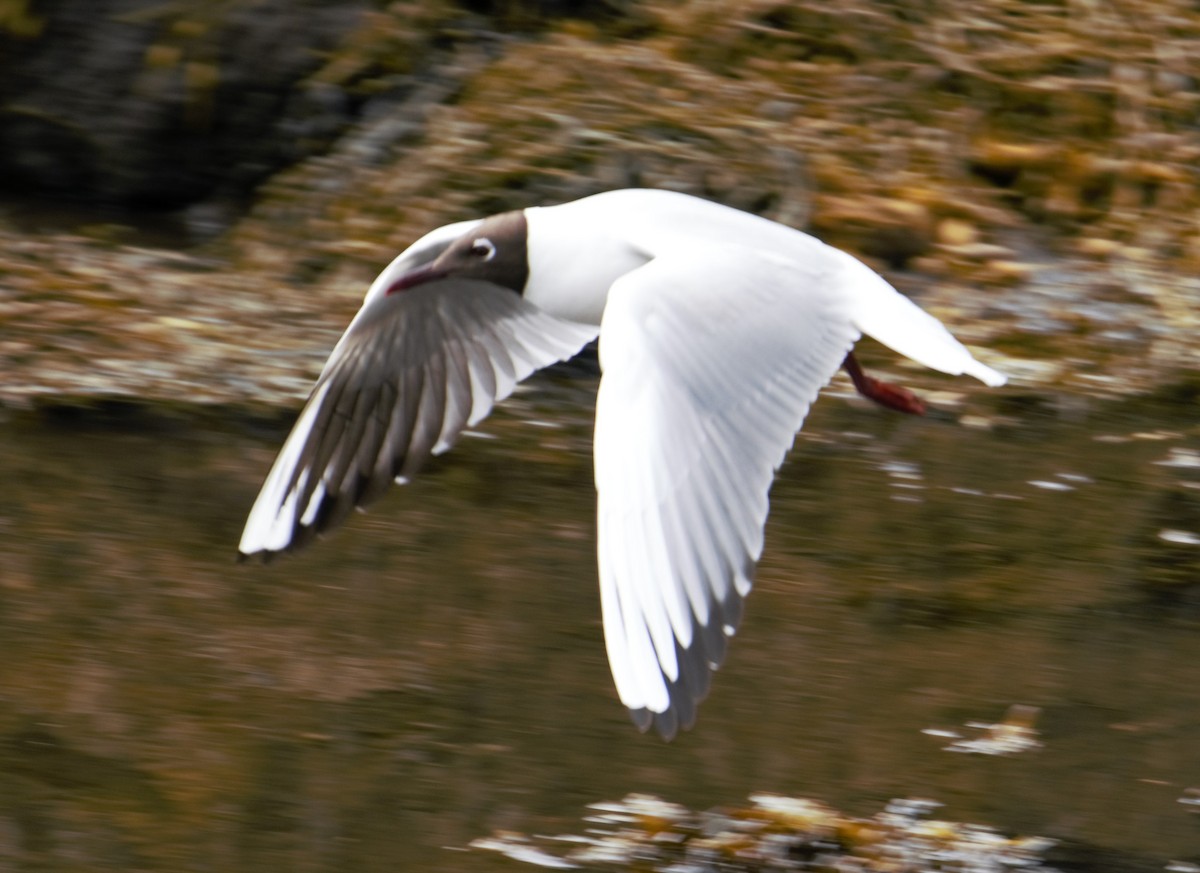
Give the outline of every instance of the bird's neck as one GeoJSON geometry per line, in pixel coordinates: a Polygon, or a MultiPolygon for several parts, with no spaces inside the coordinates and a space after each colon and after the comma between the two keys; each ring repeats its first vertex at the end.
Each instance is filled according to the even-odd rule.
{"type": "Polygon", "coordinates": [[[577,204],[566,204],[561,206],[527,209],[529,278],[524,291],[525,298],[550,314],[573,321],[599,325],[612,283],[625,274],[643,265],[650,259],[648,254],[633,245],[603,217],[569,208],[577,204]]]}

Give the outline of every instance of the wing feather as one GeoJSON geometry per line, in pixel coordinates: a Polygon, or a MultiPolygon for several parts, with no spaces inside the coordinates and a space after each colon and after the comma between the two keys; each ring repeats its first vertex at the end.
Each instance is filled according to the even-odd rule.
{"type": "Polygon", "coordinates": [[[448,450],[466,426],[477,423],[524,378],[537,369],[570,357],[597,335],[597,327],[554,318],[507,289],[472,281],[443,279],[391,296],[372,293],[338,344],[276,460],[249,515],[238,550],[244,555],[292,550],[345,518],[352,508],[365,506],[385,492],[396,477],[410,478],[430,456],[448,450]]]}
{"type": "Polygon", "coordinates": [[[448,335],[447,340],[443,347],[446,367],[446,401],[447,405],[444,422],[436,444],[432,450],[435,455],[443,453],[450,448],[470,417],[471,409],[471,384],[468,360],[459,340],[454,335],[448,335]]]}
{"type": "Polygon", "coordinates": [[[595,445],[601,597],[610,662],[619,693],[640,728],[653,724],[665,737],[693,723],[696,705],[708,691],[711,670],[722,664],[729,636],[736,632],[761,550],[770,483],[818,391],[832,376],[859,335],[832,273],[730,246],[661,256],[618,280],[612,288],[602,324],[600,354],[604,372],[598,397],[595,445]]]}

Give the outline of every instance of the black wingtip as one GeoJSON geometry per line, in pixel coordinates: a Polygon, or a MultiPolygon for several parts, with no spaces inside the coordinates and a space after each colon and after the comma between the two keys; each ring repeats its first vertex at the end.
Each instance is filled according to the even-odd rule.
{"type": "Polygon", "coordinates": [[[249,553],[243,552],[239,550],[235,559],[235,563],[239,565],[250,563],[254,563],[266,565],[274,561],[282,551],[262,550],[249,553]]]}
{"type": "Polygon", "coordinates": [[[645,733],[650,727],[654,720],[653,714],[647,708],[629,708],[628,712],[632,721],[641,733],[645,733]]]}
{"type": "MultiPolygon", "coordinates": [[[[663,740],[669,742],[674,739],[680,726],[679,718],[674,708],[670,708],[660,714],[645,708],[630,709],[628,711],[632,721],[641,733],[646,733],[652,725],[663,740]]],[[[690,724],[683,724],[684,729],[690,728],[690,724]]]]}
{"type": "Polygon", "coordinates": [[[679,724],[679,720],[677,716],[676,710],[672,707],[661,713],[655,713],[654,716],[655,727],[660,736],[664,741],[668,742],[672,741],[678,732],[679,724]]]}

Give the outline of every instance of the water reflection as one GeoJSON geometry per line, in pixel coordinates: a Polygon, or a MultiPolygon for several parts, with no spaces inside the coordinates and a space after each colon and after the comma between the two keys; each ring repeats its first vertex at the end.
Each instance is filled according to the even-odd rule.
{"type": "Polygon", "coordinates": [[[487,422],[488,440],[467,440],[432,471],[308,552],[265,566],[233,564],[240,525],[287,425],[129,413],[13,418],[4,423],[0,469],[7,485],[0,525],[0,867],[185,870],[512,869],[512,861],[452,851],[497,828],[569,832],[587,803],[644,791],[696,807],[736,802],[760,790],[815,797],[853,814],[871,815],[893,797],[923,795],[946,804],[946,817],[1091,844],[1107,852],[1160,860],[1195,856],[1197,819],[1188,813],[1200,779],[1200,639],[1195,619],[1200,500],[1195,424],[1165,408],[1101,407],[1025,398],[919,421],[833,400],[818,405],[773,493],[766,553],[743,626],[693,732],[668,745],[633,730],[615,696],[604,658],[595,579],[590,447],[590,383],[583,380],[524,395],[487,422]],[[938,732],[1000,722],[1013,704],[1038,708],[1038,749],[1007,757],[950,753],[938,732]]]}

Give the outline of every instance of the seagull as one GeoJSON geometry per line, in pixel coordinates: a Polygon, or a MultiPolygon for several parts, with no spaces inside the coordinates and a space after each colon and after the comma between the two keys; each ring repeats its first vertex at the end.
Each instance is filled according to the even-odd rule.
{"type": "Polygon", "coordinates": [[[640,731],[653,725],[665,740],[691,725],[739,622],[763,546],[769,487],[819,391],[844,366],[858,391],[888,408],[920,414],[925,404],[911,391],[866,375],[851,352],[862,333],[930,368],[1000,386],[1007,378],[979,361],[943,326],[856,258],[791,227],[704,199],[665,190],[623,189],[553,206],[528,208],[440,227],[413,243],[379,274],[328,360],[249,513],[239,547],[240,558],[295,550],[414,474],[430,456],[443,453],[534,371],[571,357],[598,336],[602,376],[597,393],[594,440],[599,585],[607,656],[618,694],[640,731]]]}

